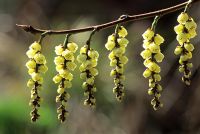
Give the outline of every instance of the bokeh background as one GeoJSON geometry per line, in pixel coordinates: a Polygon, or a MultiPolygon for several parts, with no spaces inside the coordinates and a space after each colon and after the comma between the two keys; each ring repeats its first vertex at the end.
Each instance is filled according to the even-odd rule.
{"type": "MultiPolygon", "coordinates": [[[[111,68],[107,57],[108,53],[104,46],[108,36],[114,32],[114,28],[110,28],[96,33],[92,41],[92,47],[98,50],[100,54],[100,59],[98,64],[99,74],[96,81],[98,92],[96,93],[97,101],[97,108],[93,110],[82,105],[84,99],[81,87],[82,80],[79,77],[78,67],[74,73],[73,88],[68,91],[72,96],[69,102],[69,108],[70,114],[66,123],[60,124],[57,119],[55,98],[57,85],[53,84],[52,77],[56,74],[53,59],[55,55],[54,51],[54,47],[64,41],[64,35],[47,36],[44,41],[43,46],[43,51],[47,58],[49,70],[45,75],[44,90],[40,93],[44,100],[40,109],[41,119],[36,123],[31,123],[29,113],[31,109],[28,105],[31,90],[26,87],[26,82],[29,78],[25,64],[28,59],[25,54],[30,44],[39,38],[37,36],[27,33],[15,26],[16,23],[21,24],[30,24],[38,28],[51,29],[62,29],[79,28],[91,25],[104,23],[118,18],[121,14],[137,14],[155,10],[167,7],[183,2],[179,0],[161,1],[157,0],[100,0],[82,0],[0,0],[0,134],[100,134],[200,134],[200,63],[199,59],[200,49],[200,35],[191,41],[195,44],[195,49],[192,61],[194,64],[192,82],[191,86],[187,87],[181,82],[181,75],[178,71],[178,57],[172,54],[177,44],[173,27],[177,24],[176,19],[179,11],[165,16],[158,23],[157,30],[166,40],[162,47],[165,57],[164,62],[160,64],[162,68],[162,84],[164,88],[162,95],[162,100],[164,104],[163,108],[155,112],[152,108],[150,104],[151,97],[147,95],[148,81],[141,76],[144,70],[143,61],[140,55],[142,49],[142,41],[141,34],[151,25],[152,19],[148,19],[124,24],[129,33],[128,38],[130,42],[127,49],[127,54],[129,61],[126,67],[126,79],[125,83],[126,91],[126,97],[122,103],[117,102],[112,92],[113,85],[113,81],[109,74],[111,68]]],[[[200,26],[200,1],[190,8],[189,12],[200,26]]],[[[77,43],[79,47],[83,46],[88,38],[89,32],[74,35],[71,39],[77,43]]],[[[197,28],[199,33],[200,27],[197,28]]]]}

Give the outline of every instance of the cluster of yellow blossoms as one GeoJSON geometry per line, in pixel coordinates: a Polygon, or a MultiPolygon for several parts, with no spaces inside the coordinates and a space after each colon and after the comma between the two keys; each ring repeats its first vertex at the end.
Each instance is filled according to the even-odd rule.
{"type": "Polygon", "coordinates": [[[55,83],[59,83],[59,85],[57,91],[59,95],[56,98],[56,102],[60,103],[60,105],[57,110],[58,115],[58,119],[62,122],[64,122],[68,113],[67,109],[66,111],[67,106],[67,102],[70,97],[69,92],[68,94],[65,90],[67,87],[67,89],[72,87],[72,83],[71,82],[73,78],[73,74],[69,72],[72,71],[74,71],[77,65],[74,62],[75,59],[74,54],[77,50],[78,48],[77,44],[73,43],[74,42],[70,42],[65,45],[63,45],[61,44],[55,47],[55,52],[57,56],[55,57],[54,62],[56,66],[56,71],[59,73],[55,76],[54,76],[53,80],[55,83]]]}
{"type": "Polygon", "coordinates": [[[176,48],[174,52],[176,55],[180,55],[179,64],[180,64],[179,69],[179,71],[184,73],[184,77],[183,75],[182,80],[186,85],[190,85],[191,81],[190,80],[191,73],[190,68],[194,67],[192,66],[194,65],[190,62],[189,61],[192,57],[192,51],[194,50],[194,46],[190,43],[190,39],[194,38],[197,34],[196,31],[197,25],[194,21],[187,13],[183,12],[178,16],[177,20],[179,23],[178,25],[174,27],[175,33],[176,31],[177,36],[176,38],[179,43],[179,44],[176,48]]]}
{"type": "Polygon", "coordinates": [[[32,121],[36,121],[39,117],[38,111],[38,107],[40,107],[41,98],[39,95],[39,90],[41,89],[43,81],[43,79],[41,75],[41,73],[45,73],[48,69],[46,65],[46,60],[44,55],[42,54],[41,53],[41,45],[37,42],[35,42],[31,44],[28,51],[27,50],[26,54],[30,59],[26,64],[27,69],[28,67],[28,72],[31,77],[32,78],[28,80],[27,85],[29,88],[33,88],[31,90],[31,99],[29,105],[33,107],[33,109],[30,114],[31,114],[31,119],[32,121]]]}
{"type": "MultiPolygon", "coordinates": [[[[156,16],[153,23],[151,28],[148,28],[142,35],[143,39],[143,46],[144,50],[140,54],[144,60],[143,64],[147,68],[143,73],[144,77],[149,79],[149,85],[148,94],[152,96],[151,104],[154,110],[157,110],[164,105],[160,102],[162,87],[159,83],[161,80],[161,74],[160,76],[161,69],[158,63],[163,62],[164,56],[161,52],[160,45],[164,43],[164,38],[160,35],[155,33],[155,27],[160,16],[156,16]]],[[[59,84],[57,91],[56,102],[59,103],[59,107],[57,108],[58,118],[61,122],[64,122],[68,113],[67,107],[67,103],[71,95],[65,90],[72,87],[72,83],[73,75],[70,71],[74,71],[77,66],[75,63],[75,53],[78,49],[78,45],[73,42],[68,42],[69,33],[64,43],[59,45],[55,47],[55,52],[57,56],[55,57],[54,62],[56,66],[56,71],[58,72],[53,78],[54,83],[59,84]]],[[[108,57],[110,61],[110,66],[114,68],[111,70],[110,75],[114,77],[114,81],[115,87],[114,86],[113,91],[118,101],[122,101],[125,94],[124,84],[123,83],[125,79],[124,70],[124,65],[128,63],[128,58],[125,56],[126,48],[129,42],[126,38],[128,34],[127,30],[121,25],[117,25],[114,33],[108,37],[107,41],[105,45],[106,49],[110,51],[108,57]]],[[[179,24],[173,28],[177,35],[176,38],[179,44],[174,51],[175,55],[180,55],[179,62],[179,71],[183,73],[182,81],[187,85],[190,85],[191,81],[190,79],[191,75],[191,71],[190,70],[194,65],[189,61],[192,57],[192,52],[194,48],[193,44],[190,43],[190,39],[194,38],[197,34],[196,31],[197,25],[193,19],[186,12],[182,12],[178,17],[177,20],[179,24]]],[[[28,80],[27,85],[31,90],[31,99],[29,104],[32,108],[31,114],[31,121],[36,121],[39,117],[38,109],[40,106],[41,98],[38,92],[41,90],[43,82],[43,77],[40,75],[48,70],[47,64],[45,56],[41,52],[41,41],[46,33],[41,34],[40,42],[36,42],[36,41],[29,46],[29,49],[26,54],[30,60],[25,64],[28,69],[28,74],[32,77],[28,80]]],[[[96,105],[95,93],[97,89],[95,85],[95,78],[98,74],[98,70],[96,68],[99,56],[99,53],[90,47],[90,42],[92,35],[99,29],[95,29],[91,34],[89,39],[86,44],[80,49],[80,53],[77,57],[77,61],[81,64],[79,68],[81,73],[80,78],[84,80],[82,87],[84,90],[84,96],[86,96],[84,103],[84,105],[88,105],[91,107],[95,107],[96,105]]],[[[188,3],[185,9],[186,10],[189,4],[188,3]]]]}
{"type": "Polygon", "coordinates": [[[121,26],[117,28],[116,33],[113,34],[109,36],[106,44],[105,45],[105,46],[107,50],[111,51],[108,57],[109,57],[110,61],[110,66],[115,67],[111,72],[110,74],[111,76],[115,76],[114,80],[115,86],[113,89],[113,93],[115,93],[118,101],[121,101],[124,95],[125,95],[124,86],[122,82],[123,81],[125,80],[124,71],[124,65],[127,64],[128,60],[128,59],[125,55],[124,56],[127,45],[130,42],[124,37],[126,37],[128,33],[126,29],[122,26],[121,26]]]}
{"type": "Polygon", "coordinates": [[[142,35],[144,40],[143,43],[143,48],[146,49],[142,51],[141,54],[142,58],[145,60],[144,63],[144,64],[147,69],[143,72],[143,76],[146,78],[149,78],[149,85],[150,89],[148,90],[148,94],[151,95],[153,95],[153,99],[152,99],[151,103],[153,106],[154,110],[156,110],[160,107],[162,107],[162,103],[160,102],[160,98],[161,94],[160,93],[162,90],[162,88],[160,84],[157,83],[160,81],[161,81],[161,77],[159,73],[160,73],[161,69],[157,63],[158,62],[162,62],[164,55],[161,53],[160,46],[164,41],[163,37],[158,34],[155,34],[153,30],[149,28],[142,35]]]}
{"type": "Polygon", "coordinates": [[[94,107],[96,104],[96,100],[94,94],[95,91],[96,93],[96,88],[94,83],[95,81],[95,76],[99,75],[98,74],[98,70],[95,68],[97,65],[98,60],[99,56],[98,52],[88,47],[88,45],[84,45],[80,50],[80,54],[77,57],[77,61],[82,64],[79,66],[80,73],[81,71],[80,78],[85,80],[85,82],[83,82],[82,87],[84,90],[84,96],[86,96],[87,97],[85,101],[84,100],[84,105],[88,105],[92,107],[94,107]]]}

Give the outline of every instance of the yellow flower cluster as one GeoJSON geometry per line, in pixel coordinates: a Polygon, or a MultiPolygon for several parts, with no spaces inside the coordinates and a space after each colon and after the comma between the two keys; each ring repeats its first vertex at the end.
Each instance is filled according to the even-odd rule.
{"type": "Polygon", "coordinates": [[[41,73],[45,73],[48,69],[46,65],[46,61],[45,57],[41,52],[41,45],[37,42],[35,42],[31,44],[28,51],[27,50],[26,54],[30,59],[26,64],[27,69],[28,67],[28,72],[31,77],[32,78],[28,80],[27,85],[30,88],[32,88],[31,93],[31,99],[29,105],[33,107],[33,109],[30,114],[31,114],[31,119],[32,121],[36,121],[39,117],[38,111],[38,107],[40,107],[41,98],[39,95],[39,91],[41,88],[43,81],[43,77],[42,79],[41,73]]]}
{"type": "Polygon", "coordinates": [[[110,51],[111,51],[108,57],[109,57],[110,61],[110,66],[115,67],[111,72],[110,74],[111,76],[115,76],[114,80],[115,86],[113,89],[113,93],[115,93],[118,101],[121,101],[123,97],[125,94],[124,90],[124,86],[122,82],[125,80],[124,71],[124,65],[127,64],[128,60],[128,59],[125,55],[124,56],[127,45],[130,42],[124,37],[126,37],[128,33],[126,29],[122,26],[120,26],[116,32],[108,37],[107,43],[105,45],[106,49],[110,51]]]}
{"type": "Polygon", "coordinates": [[[164,60],[164,55],[161,53],[160,46],[164,41],[164,38],[158,34],[155,34],[153,30],[149,28],[142,35],[144,40],[143,42],[143,46],[145,50],[142,51],[140,55],[141,55],[144,60],[144,64],[147,69],[143,72],[143,76],[146,78],[149,78],[149,85],[150,89],[148,90],[148,94],[151,95],[153,95],[153,99],[152,99],[151,103],[153,106],[154,110],[156,110],[160,107],[162,107],[162,103],[160,102],[160,98],[161,94],[160,93],[162,90],[162,88],[160,84],[157,83],[160,81],[161,81],[161,77],[159,73],[160,73],[161,69],[157,63],[162,62],[163,58],[164,60]]]}
{"type": "Polygon", "coordinates": [[[179,44],[176,48],[174,52],[176,55],[180,55],[179,64],[180,64],[179,69],[179,71],[184,73],[184,77],[183,75],[182,80],[186,85],[190,85],[191,81],[190,80],[191,73],[190,68],[194,67],[192,66],[194,65],[190,62],[189,61],[192,57],[192,52],[194,49],[193,43],[192,45],[189,40],[193,38],[198,34],[196,33],[197,25],[193,19],[186,13],[182,12],[178,17],[177,20],[179,23],[178,25],[174,27],[174,31],[176,32],[177,36],[176,38],[179,43],[179,44]]]}
{"type": "Polygon", "coordinates": [[[74,71],[77,65],[74,62],[75,58],[74,57],[74,53],[77,51],[78,47],[76,43],[70,42],[66,44],[66,47],[63,45],[62,44],[55,47],[55,52],[57,56],[55,57],[54,62],[56,66],[56,70],[58,73],[57,75],[53,77],[54,84],[55,83],[59,83],[59,85],[57,91],[59,95],[56,98],[56,102],[59,102],[60,104],[60,105],[57,110],[58,115],[58,119],[62,122],[64,122],[68,113],[67,109],[66,111],[67,106],[67,102],[70,97],[69,92],[68,94],[65,90],[66,88],[70,88],[72,87],[72,83],[71,82],[73,78],[73,74],[69,72],[72,71],[74,71]]]}
{"type": "Polygon", "coordinates": [[[80,73],[81,71],[80,78],[85,80],[86,81],[82,84],[82,88],[86,91],[84,91],[84,95],[87,97],[85,101],[84,100],[84,105],[88,105],[92,107],[94,107],[96,104],[96,100],[94,94],[95,91],[96,93],[96,88],[94,83],[95,81],[95,76],[99,75],[98,74],[98,70],[95,68],[97,65],[99,55],[98,52],[90,48],[86,45],[80,49],[80,53],[77,57],[77,61],[82,64],[79,66],[80,73]]]}

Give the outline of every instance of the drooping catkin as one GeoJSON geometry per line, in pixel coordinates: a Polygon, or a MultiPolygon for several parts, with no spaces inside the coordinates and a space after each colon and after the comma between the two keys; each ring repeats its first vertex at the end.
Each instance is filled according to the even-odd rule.
{"type": "Polygon", "coordinates": [[[70,42],[66,44],[66,46],[62,44],[55,47],[55,51],[57,56],[55,57],[54,62],[56,66],[56,70],[58,73],[53,79],[54,83],[59,83],[58,90],[57,88],[57,93],[59,94],[56,98],[56,102],[61,104],[59,106],[57,109],[58,117],[58,119],[62,122],[64,122],[68,113],[67,106],[68,99],[70,98],[70,94],[68,93],[66,89],[68,89],[72,87],[72,83],[71,82],[73,78],[73,73],[72,75],[71,71],[74,71],[76,67],[74,54],[77,50],[78,48],[77,44],[73,43],[74,42],[70,42]]]}
{"type": "Polygon", "coordinates": [[[141,54],[140,54],[145,61],[144,62],[146,69],[143,73],[143,75],[144,77],[149,79],[149,85],[148,94],[153,96],[153,98],[151,101],[151,105],[153,106],[154,110],[156,110],[163,105],[160,101],[160,99],[162,88],[160,84],[157,83],[160,81],[161,81],[161,77],[159,73],[160,73],[161,69],[159,65],[157,63],[163,62],[162,61],[164,57],[165,56],[161,53],[160,46],[164,41],[164,38],[158,34],[155,34],[153,30],[150,28],[143,33],[143,48],[146,49],[142,51],[141,54]]]}
{"type": "Polygon", "coordinates": [[[196,33],[197,25],[193,19],[187,13],[183,12],[178,16],[177,20],[179,23],[178,25],[174,27],[174,31],[176,32],[177,36],[176,38],[179,44],[174,51],[175,55],[180,55],[179,62],[180,66],[179,67],[179,72],[183,73],[182,80],[186,85],[190,85],[191,81],[190,79],[191,75],[191,70],[190,70],[193,66],[193,65],[190,61],[190,60],[192,57],[192,52],[194,49],[193,43],[192,45],[189,40],[193,38],[198,34],[196,33]]]}
{"type": "Polygon", "coordinates": [[[96,105],[96,101],[94,93],[96,92],[95,79],[95,78],[98,74],[98,70],[96,68],[98,62],[99,54],[98,52],[93,49],[88,47],[88,45],[84,45],[80,50],[80,54],[77,57],[78,62],[82,64],[80,65],[79,69],[81,73],[80,76],[81,79],[85,80],[85,82],[83,82],[82,87],[84,90],[84,96],[86,96],[86,98],[84,102],[84,105],[88,105],[92,107],[95,107],[96,105]]]}
{"type": "Polygon", "coordinates": [[[41,73],[45,73],[48,69],[48,68],[46,65],[46,60],[45,56],[41,53],[41,45],[37,42],[35,42],[31,44],[28,51],[26,53],[27,57],[28,55],[29,60],[26,64],[27,69],[28,67],[28,72],[31,77],[32,78],[28,80],[27,85],[29,88],[33,88],[31,90],[31,99],[29,103],[30,106],[32,106],[32,110],[30,114],[31,115],[31,119],[34,123],[39,117],[38,108],[40,107],[40,103],[42,99],[41,98],[39,94],[40,89],[41,91],[43,80],[43,76],[42,78],[41,73]]]}
{"type": "Polygon", "coordinates": [[[115,33],[109,36],[106,44],[105,45],[106,49],[110,51],[109,57],[110,61],[110,66],[115,68],[111,70],[110,76],[114,76],[114,82],[115,86],[113,89],[113,93],[115,94],[118,101],[122,101],[123,96],[124,98],[125,93],[123,81],[125,80],[124,69],[124,65],[127,64],[128,60],[128,59],[125,55],[125,53],[127,45],[130,42],[124,37],[126,37],[128,33],[126,29],[122,26],[117,26],[116,31],[115,33]]]}

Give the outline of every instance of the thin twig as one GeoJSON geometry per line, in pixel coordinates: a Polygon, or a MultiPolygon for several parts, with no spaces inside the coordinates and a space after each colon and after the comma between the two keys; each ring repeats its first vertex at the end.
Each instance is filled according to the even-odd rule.
{"type": "MultiPolygon", "coordinates": [[[[33,34],[40,34],[45,32],[48,31],[48,34],[67,34],[80,33],[88,31],[91,31],[95,29],[98,31],[114,26],[118,24],[125,23],[131,21],[141,20],[154,17],[157,16],[162,16],[176,11],[186,8],[184,7],[188,4],[188,0],[187,2],[182,3],[171,7],[155,11],[142,14],[134,15],[124,15],[127,17],[122,17],[119,19],[106,23],[98,25],[86,27],[78,29],[60,30],[47,30],[36,28],[30,25],[24,25],[16,24],[17,26],[21,28],[27,32],[29,32],[33,34]]],[[[200,1],[200,0],[193,0],[190,4],[200,1]]]]}
{"type": "Polygon", "coordinates": [[[155,33],[155,29],[157,25],[158,21],[160,18],[160,16],[156,16],[154,19],[153,23],[152,24],[151,28],[155,33]]]}
{"type": "Polygon", "coordinates": [[[63,45],[66,50],[67,47],[68,42],[69,44],[69,39],[71,35],[72,34],[66,34],[66,35],[63,45]]]}

